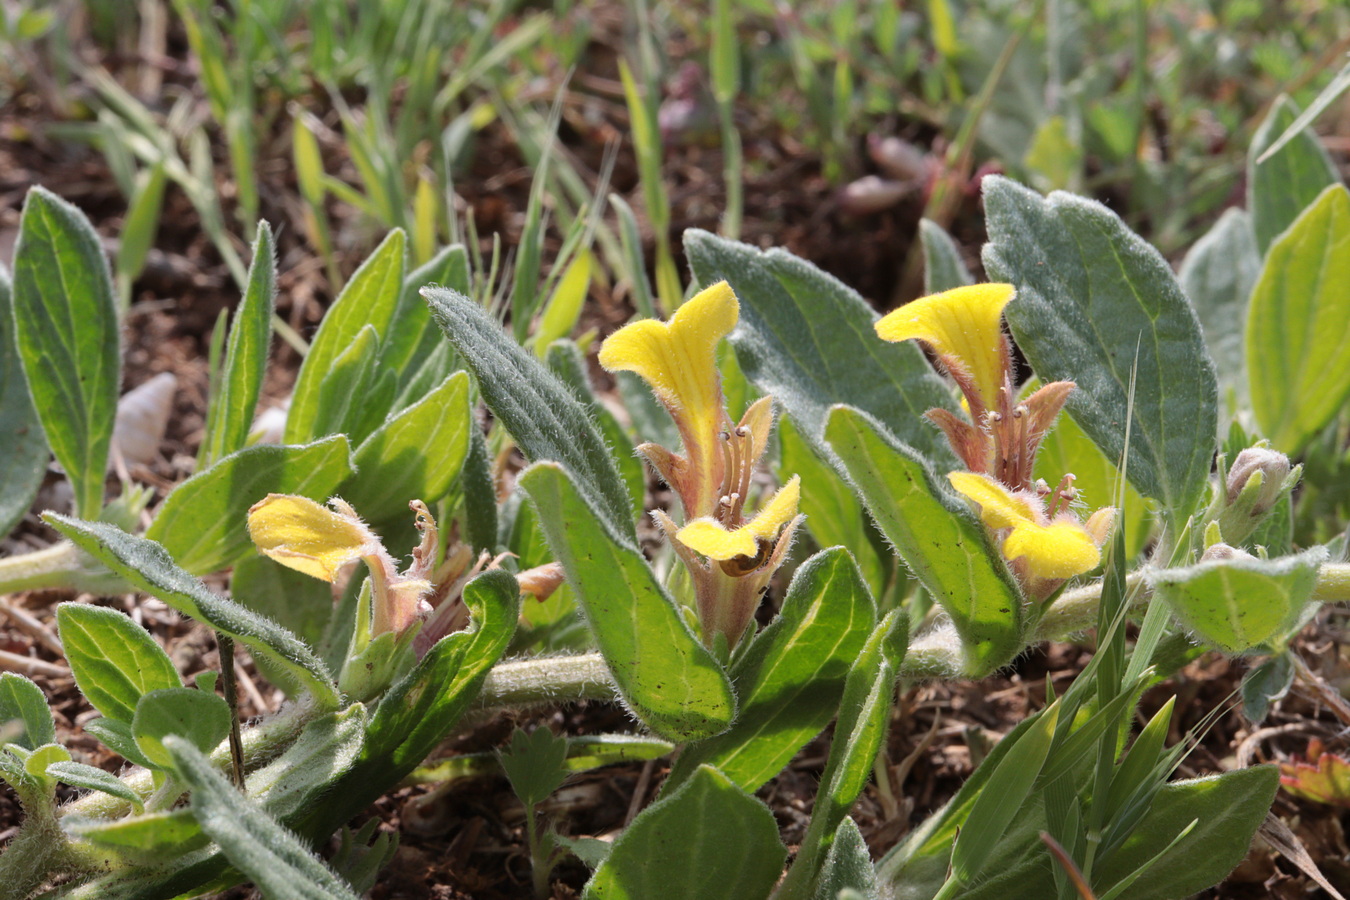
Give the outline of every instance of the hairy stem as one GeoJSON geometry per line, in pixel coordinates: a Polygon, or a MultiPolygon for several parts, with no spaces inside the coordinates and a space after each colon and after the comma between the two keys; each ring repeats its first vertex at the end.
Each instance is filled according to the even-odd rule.
{"type": "Polygon", "coordinates": [[[41,550],[0,559],[0,595],[26,590],[61,589],[99,593],[115,593],[129,591],[130,587],[70,542],[64,540],[41,550]]]}

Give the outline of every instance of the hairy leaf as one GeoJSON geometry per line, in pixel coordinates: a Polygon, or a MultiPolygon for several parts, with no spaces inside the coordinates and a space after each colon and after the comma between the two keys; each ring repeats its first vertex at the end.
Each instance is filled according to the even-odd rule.
{"type": "Polygon", "coordinates": [[[1179,517],[1189,514],[1205,490],[1214,449],[1217,424],[1217,381],[1197,320],[1166,260],[1100,203],[1057,191],[1047,198],[1002,177],[990,177],[982,182],[990,241],[984,248],[984,262],[992,277],[1013,283],[1019,293],[1004,313],[1018,343],[1040,379],[1074,381],[1078,386],[1067,403],[1070,414],[1111,460],[1123,454],[1132,379],[1135,385],[1126,474],[1144,495],[1158,499],[1179,517]]]}

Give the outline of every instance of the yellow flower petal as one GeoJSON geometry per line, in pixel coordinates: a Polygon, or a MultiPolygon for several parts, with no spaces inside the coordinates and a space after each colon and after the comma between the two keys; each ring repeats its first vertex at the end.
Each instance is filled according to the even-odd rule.
{"type": "Polygon", "coordinates": [[[248,513],[248,532],[259,551],[283,565],[324,581],[333,582],[342,566],[378,549],[378,540],[355,515],[335,511],[307,498],[293,495],[271,494],[253,506],[248,513]]]}
{"type": "Polygon", "coordinates": [[[607,371],[631,371],[641,376],[678,419],[685,417],[690,433],[710,444],[724,410],[715,356],[717,345],[737,324],[739,311],[737,300],[729,285],[724,280],[704,290],[683,304],[667,323],[649,319],[635,322],[617,331],[604,342],[598,360],[607,371]]]}
{"type": "Polygon", "coordinates": [[[1010,561],[1023,556],[1028,573],[1036,577],[1050,579],[1065,579],[1092,570],[1100,561],[1100,550],[1086,530],[1075,521],[1058,521],[1046,526],[1028,523],[1015,527],[1004,543],[1003,553],[1010,561]]]}
{"type": "Polygon", "coordinates": [[[915,300],[888,314],[876,323],[876,332],[882,339],[893,342],[916,339],[928,343],[950,369],[958,365],[972,380],[986,408],[994,409],[1009,361],[1004,350],[1005,342],[1001,326],[1002,311],[1016,293],[1012,285],[995,283],[966,286],[915,300]]]}
{"type": "Polygon", "coordinates": [[[948,474],[949,481],[955,489],[980,506],[982,522],[992,528],[1016,527],[1025,523],[1035,523],[1044,518],[1044,514],[1034,506],[1028,498],[1016,494],[986,475],[969,472],[953,472],[948,474]]]}
{"type": "Polygon", "coordinates": [[[795,476],[784,485],[753,519],[738,528],[728,529],[710,517],[701,518],[688,523],[675,534],[680,543],[702,555],[718,561],[725,561],[741,557],[754,557],[760,552],[760,543],[773,540],[787,523],[797,515],[800,497],[799,477],[795,476]]]}

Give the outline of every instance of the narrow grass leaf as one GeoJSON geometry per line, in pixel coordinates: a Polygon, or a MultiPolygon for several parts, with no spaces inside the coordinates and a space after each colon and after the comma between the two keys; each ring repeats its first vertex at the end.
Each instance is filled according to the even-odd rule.
{"type": "Polygon", "coordinates": [[[1052,743],[1058,718],[1058,706],[1051,706],[1037,719],[1036,726],[1022,734],[993,771],[970,811],[953,847],[951,865],[953,879],[965,885],[979,875],[994,848],[1007,830],[1037,779],[1052,743]]]}
{"type": "Polygon", "coordinates": [[[486,403],[510,433],[528,461],[555,460],[565,465],[581,490],[601,513],[605,523],[629,544],[635,542],[632,501],[613,456],[584,404],[534,356],[512,341],[476,303],[453,291],[426,287],[423,291],[441,328],[472,370],[486,403]]]}
{"type": "Polygon", "coordinates": [[[1274,242],[1328,186],[1341,184],[1340,176],[1317,135],[1309,128],[1303,127],[1283,139],[1282,147],[1266,157],[1267,152],[1285,132],[1291,131],[1300,114],[1297,104],[1282,94],[1275,102],[1254,137],[1248,153],[1247,176],[1247,209],[1251,213],[1257,246],[1262,253],[1266,253],[1274,242]]]}
{"type": "Polygon", "coordinates": [[[120,334],[112,281],[99,238],[83,212],[40,186],[31,189],[25,202],[14,253],[13,307],[16,341],[35,408],[52,451],[65,470],[73,488],[77,515],[94,519],[102,508],[104,482],[120,382],[120,334]]]}
{"type": "Polygon", "coordinates": [[[667,594],[639,550],[610,528],[563,465],[542,461],[529,467],[518,481],[536,508],[550,548],[560,561],[625,703],[656,735],[687,742],[724,732],[736,713],[736,699],[724,670],[692,633],[676,605],[667,594]]]}
{"type": "Polygon", "coordinates": [[[347,437],[338,434],[303,446],[258,445],[236,452],[180,484],[165,500],[145,536],[160,543],[183,569],[198,575],[217,571],[254,552],[247,531],[247,511],[269,493],[292,493],[323,502],[354,471],[347,437]]]}
{"type": "Polygon", "coordinates": [[[403,285],[406,245],[405,233],[395,228],[354,274],[338,298],[326,313],[298,375],[285,430],[285,443],[301,443],[320,435],[316,427],[326,377],[337,358],[347,349],[363,328],[372,327],[378,335],[385,335],[399,302],[403,285]]]}
{"type": "Polygon", "coordinates": [[[764,393],[777,397],[813,449],[830,458],[823,436],[830,405],[846,402],[872,415],[902,440],[930,458],[946,462],[953,458],[939,432],[921,418],[929,408],[951,406],[951,394],[911,341],[894,345],[878,338],[873,328],[878,316],[860,296],[827,273],[781,249],[765,251],[694,229],[685,232],[685,247],[697,282],[706,285],[727,279],[740,301],[740,322],[732,340],[745,375],[764,393]]]}
{"type": "Polygon", "coordinates": [[[181,679],[172,661],[150,634],[127,615],[109,608],[73,603],[64,603],[57,607],[56,619],[62,646],[78,687],[92,706],[107,717],[131,723],[140,698],[151,691],[182,687],[181,679]]]}
{"type": "Polygon", "coordinates": [[[218,844],[230,861],[250,878],[266,896],[275,900],[360,900],[354,890],[315,855],[306,844],[233,787],[188,740],[170,736],[163,742],[173,758],[176,774],[191,790],[191,811],[205,833],[218,844]]]}
{"type": "Polygon", "coordinates": [[[0,535],[7,535],[29,510],[44,478],[50,456],[45,435],[30,394],[16,337],[11,298],[11,281],[7,270],[0,264],[0,535]]]}
{"type": "Polygon", "coordinates": [[[1100,203],[1057,191],[1046,198],[1005,178],[995,177],[983,181],[990,241],[984,248],[984,262],[992,277],[1014,283],[1019,294],[1006,309],[1006,319],[1037,375],[1045,381],[1068,380],[1078,384],[1067,404],[1071,415],[1111,460],[1123,455],[1132,372],[1137,371],[1126,473],[1142,494],[1160,500],[1168,510],[1184,518],[1197,503],[1207,485],[1217,428],[1217,381],[1194,314],[1165,259],[1100,203]]]}
{"type": "Polygon", "coordinates": [[[930,467],[918,454],[882,432],[868,416],[847,406],[832,409],[824,437],[845,466],[848,476],[879,527],[918,580],[950,616],[961,637],[969,673],[977,677],[1009,663],[1022,649],[1022,602],[1019,589],[991,544],[984,528],[952,493],[938,484],[930,467]]]}
{"type": "Polygon", "coordinates": [[[138,590],[154,595],[174,609],[229,635],[256,652],[269,656],[295,681],[313,693],[320,707],[334,707],[338,700],[331,675],[309,647],[284,628],[215,593],[175,563],[163,547],[151,540],[131,535],[105,523],[87,522],[49,513],[45,518],[51,525],[138,590]]]}
{"type": "Polygon", "coordinates": [[[544,308],[532,339],[537,355],[542,357],[555,340],[568,337],[576,326],[590,285],[593,256],[588,249],[582,248],[568,265],[544,308]]]}
{"type": "Polygon", "coordinates": [[[755,791],[781,771],[801,747],[817,735],[836,713],[848,674],[875,623],[875,606],[848,551],[838,546],[809,558],[795,573],[777,618],[760,634],[731,670],[741,711],[730,729],[724,734],[684,747],[663,789],[672,790],[707,762],[744,790],[755,791]]]}
{"type": "Polygon", "coordinates": [[[276,291],[275,244],[269,224],[261,221],[253,249],[253,256],[243,299],[233,319],[223,365],[209,409],[200,461],[202,469],[246,446],[267,364],[276,291]]]}
{"type": "Polygon", "coordinates": [[[1298,116],[1273,143],[1263,150],[1256,159],[1257,164],[1263,163],[1303,132],[1309,126],[1345,92],[1350,89],[1350,63],[1347,63],[1319,93],[1309,107],[1298,116]]]}
{"type": "Polygon", "coordinates": [[[642,900],[659,897],[669,900],[763,900],[769,896],[780,874],[787,852],[779,839],[777,825],[768,807],[741,789],[714,768],[704,765],[676,792],[645,809],[622,834],[583,892],[583,900],[642,900]]]}
{"type": "Polygon", "coordinates": [[[1277,449],[1294,456],[1343,409],[1350,394],[1350,302],[1350,191],[1340,184],[1327,188],[1270,247],[1252,298],[1246,325],[1247,368],[1252,409],[1261,428],[1277,449]]]}

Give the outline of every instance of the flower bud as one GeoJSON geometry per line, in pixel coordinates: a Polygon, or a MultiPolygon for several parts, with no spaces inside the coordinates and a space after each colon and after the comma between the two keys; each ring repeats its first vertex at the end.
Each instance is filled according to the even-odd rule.
{"type": "Polygon", "coordinates": [[[1239,548],[1234,547],[1226,543],[1220,542],[1209,546],[1200,557],[1200,562],[1239,559],[1256,559],[1253,555],[1239,548]]]}
{"type": "Polygon", "coordinates": [[[1284,492],[1285,482],[1291,471],[1290,462],[1286,455],[1267,447],[1256,446],[1245,449],[1239,453],[1229,472],[1226,488],[1227,497],[1230,505],[1246,500],[1251,503],[1250,515],[1259,516],[1270,510],[1284,492]]]}

